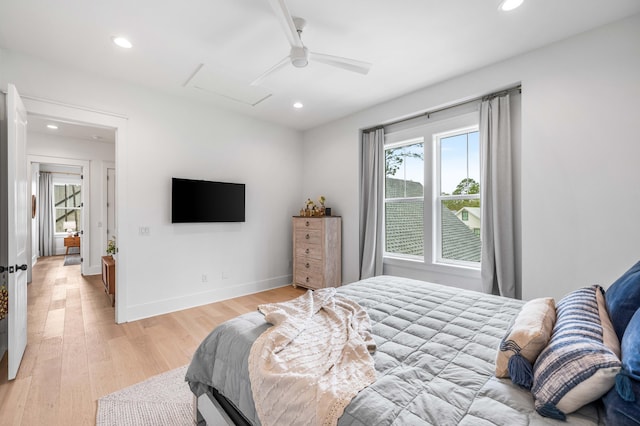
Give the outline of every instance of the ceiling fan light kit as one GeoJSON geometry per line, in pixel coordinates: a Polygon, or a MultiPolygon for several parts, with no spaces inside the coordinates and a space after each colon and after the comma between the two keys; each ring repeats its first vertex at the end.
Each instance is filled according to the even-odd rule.
{"type": "Polygon", "coordinates": [[[296,46],[291,46],[290,56],[291,62],[295,67],[302,68],[307,66],[309,61],[309,50],[305,47],[300,48],[296,46]]]}
{"type": "Polygon", "coordinates": [[[311,52],[308,49],[303,43],[301,37],[302,32],[306,26],[306,22],[303,18],[297,17],[292,17],[283,0],[269,0],[272,7],[283,29],[291,47],[289,55],[270,68],[253,81],[250,85],[254,86],[259,85],[264,79],[289,63],[298,68],[303,68],[307,66],[310,61],[322,63],[349,71],[366,75],[369,71],[372,65],[370,63],[353,59],[319,53],[311,52]]]}

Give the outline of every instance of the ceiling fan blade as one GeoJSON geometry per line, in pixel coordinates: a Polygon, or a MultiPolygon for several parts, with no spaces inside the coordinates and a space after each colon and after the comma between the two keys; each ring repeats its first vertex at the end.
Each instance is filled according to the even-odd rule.
{"type": "Polygon", "coordinates": [[[310,52],[310,60],[341,68],[346,70],[355,72],[366,75],[369,71],[372,65],[372,64],[367,62],[346,58],[330,55],[313,52],[310,52]]]}
{"type": "Polygon", "coordinates": [[[287,56],[270,68],[249,84],[252,86],[256,86],[260,85],[265,78],[271,74],[282,68],[291,62],[290,58],[291,57],[287,56]]]}
{"type": "Polygon", "coordinates": [[[277,17],[291,46],[303,47],[303,45],[291,15],[284,1],[285,0],[268,0],[277,17]]]}

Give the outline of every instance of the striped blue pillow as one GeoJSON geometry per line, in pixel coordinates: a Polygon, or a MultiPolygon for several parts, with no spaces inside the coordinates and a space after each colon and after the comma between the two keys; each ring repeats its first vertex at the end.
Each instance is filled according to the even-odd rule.
{"type": "Polygon", "coordinates": [[[615,385],[615,375],[620,371],[621,365],[619,358],[619,343],[605,307],[604,292],[602,287],[595,285],[577,290],[564,297],[557,305],[557,319],[549,344],[541,353],[534,366],[534,383],[531,391],[536,401],[536,410],[540,415],[565,420],[566,415],[599,398],[615,385]]]}

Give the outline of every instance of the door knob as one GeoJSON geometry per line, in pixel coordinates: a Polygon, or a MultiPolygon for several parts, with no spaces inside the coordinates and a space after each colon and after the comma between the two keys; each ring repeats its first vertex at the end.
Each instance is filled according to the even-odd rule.
{"type": "Polygon", "coordinates": [[[24,265],[15,265],[16,271],[19,270],[21,270],[26,271],[28,268],[27,264],[22,264],[24,265]]]}

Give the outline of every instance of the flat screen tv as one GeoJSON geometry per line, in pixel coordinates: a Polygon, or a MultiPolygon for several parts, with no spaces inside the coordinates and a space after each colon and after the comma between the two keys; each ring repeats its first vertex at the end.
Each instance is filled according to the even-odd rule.
{"type": "Polygon", "coordinates": [[[245,184],[185,179],[181,178],[172,178],[172,223],[228,222],[245,222],[245,184]]]}

